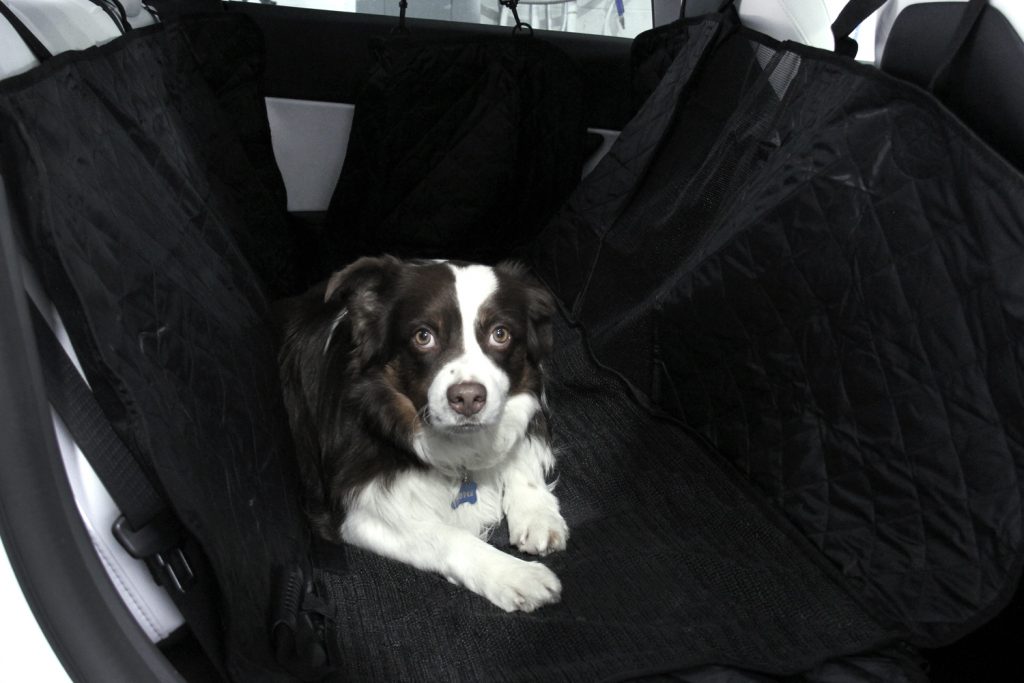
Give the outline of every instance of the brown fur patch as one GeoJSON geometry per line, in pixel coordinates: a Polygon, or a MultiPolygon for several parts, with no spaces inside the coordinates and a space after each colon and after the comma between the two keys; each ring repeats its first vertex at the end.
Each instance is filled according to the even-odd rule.
{"type": "Polygon", "coordinates": [[[410,439],[422,427],[418,411],[410,397],[403,393],[399,387],[397,371],[390,363],[385,368],[382,374],[384,381],[392,391],[396,418],[398,416],[401,431],[407,434],[410,439]]]}

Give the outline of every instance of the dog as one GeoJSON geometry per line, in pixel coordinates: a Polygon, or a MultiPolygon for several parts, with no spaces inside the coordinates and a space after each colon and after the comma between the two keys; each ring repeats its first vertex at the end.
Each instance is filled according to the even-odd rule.
{"type": "Polygon", "coordinates": [[[506,262],[493,267],[457,262],[403,261],[388,256],[358,260],[303,295],[277,308],[282,337],[279,359],[285,401],[294,437],[311,525],[325,539],[344,542],[446,577],[506,610],[527,612],[560,599],[561,582],[547,566],[509,555],[486,542],[490,531],[507,516],[510,541],[523,553],[541,555],[565,549],[570,533],[547,478],[554,465],[543,389],[543,362],[552,349],[553,300],[520,263],[506,262]]]}

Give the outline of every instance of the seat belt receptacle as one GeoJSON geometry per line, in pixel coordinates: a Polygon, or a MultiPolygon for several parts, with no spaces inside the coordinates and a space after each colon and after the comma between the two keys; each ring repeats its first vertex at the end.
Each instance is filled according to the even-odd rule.
{"type": "Polygon", "coordinates": [[[126,518],[122,514],[111,527],[113,535],[125,550],[134,558],[144,560],[157,583],[166,589],[185,594],[195,581],[195,575],[182,548],[184,537],[183,530],[179,522],[172,515],[160,515],[138,529],[132,529],[126,518]]]}

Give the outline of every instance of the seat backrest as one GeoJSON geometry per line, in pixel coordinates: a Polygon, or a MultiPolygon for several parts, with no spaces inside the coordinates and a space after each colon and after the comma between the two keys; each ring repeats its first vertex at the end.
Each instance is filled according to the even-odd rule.
{"type": "MultiPolygon", "coordinates": [[[[1019,125],[1024,117],[1024,3],[1014,0],[990,0],[963,49],[951,66],[945,87],[937,94],[944,103],[977,133],[1019,169],[1024,169],[1024,129],[1019,125]]],[[[926,88],[946,56],[949,44],[967,3],[947,0],[936,2],[915,2],[911,0],[891,0],[879,16],[877,39],[878,64],[882,70],[926,88]]]]}
{"type": "MultiPolygon", "coordinates": [[[[736,0],[736,6],[743,24],[748,27],[781,41],[793,41],[826,49],[833,49],[833,40],[830,28],[831,20],[825,0],[736,0]]],[[[689,17],[716,11],[722,4],[722,0],[686,0],[682,6],[682,15],[689,17]]]]}

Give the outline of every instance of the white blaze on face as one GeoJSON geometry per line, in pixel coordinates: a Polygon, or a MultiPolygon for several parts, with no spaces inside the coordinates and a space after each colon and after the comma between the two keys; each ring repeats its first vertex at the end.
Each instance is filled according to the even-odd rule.
{"type": "Polygon", "coordinates": [[[486,402],[483,409],[468,422],[493,425],[501,416],[510,383],[507,374],[485,354],[476,335],[478,312],[481,306],[497,289],[497,280],[491,268],[485,266],[473,265],[462,267],[450,265],[455,277],[455,291],[462,324],[463,352],[444,365],[433,380],[428,391],[428,401],[433,421],[436,426],[455,426],[466,423],[467,419],[455,412],[448,402],[447,391],[453,385],[465,382],[475,382],[483,385],[487,393],[486,402]]]}

